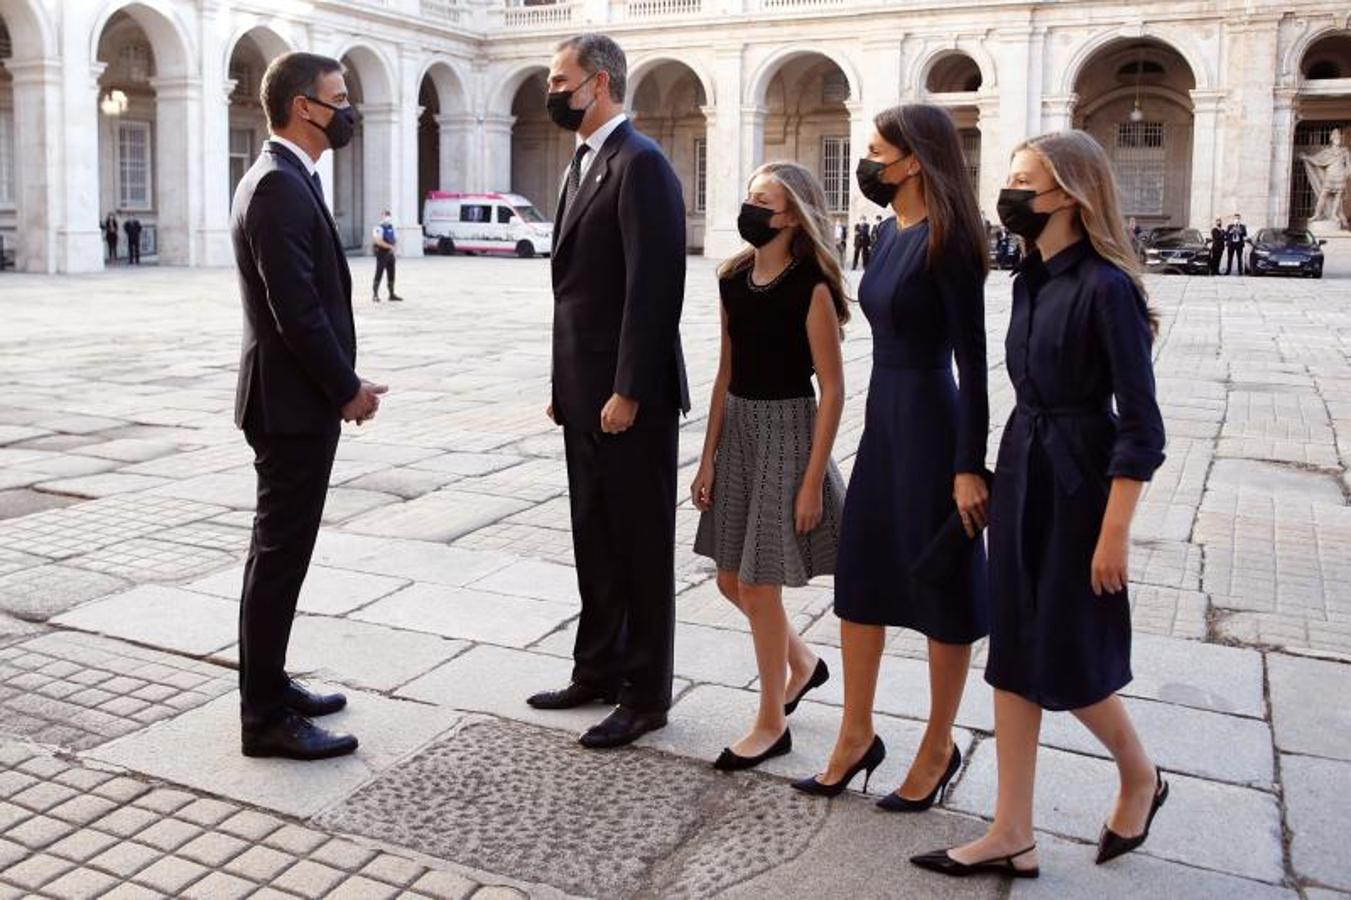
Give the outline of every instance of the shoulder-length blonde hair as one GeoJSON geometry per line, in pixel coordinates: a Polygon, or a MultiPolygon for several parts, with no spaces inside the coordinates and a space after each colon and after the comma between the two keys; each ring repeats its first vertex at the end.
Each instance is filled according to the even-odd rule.
{"type": "Polygon", "coordinates": [[[1106,152],[1090,134],[1078,129],[1050,133],[1029,139],[1015,148],[1014,155],[1026,149],[1037,156],[1060,188],[1077,202],[1080,223],[1097,254],[1129,277],[1135,286],[1152,335],[1158,335],[1159,315],[1148,303],[1148,294],[1142,278],[1141,266],[1126,233],[1119,192],[1106,152]]]}
{"type": "MultiPolygon", "coordinates": [[[[843,326],[850,318],[846,281],[834,248],[833,224],[829,214],[823,188],[810,170],[793,161],[772,161],[759,166],[751,175],[748,186],[761,176],[767,176],[784,190],[787,201],[786,211],[794,214],[799,223],[789,247],[794,259],[812,259],[819,268],[830,291],[839,323],[843,326]]],[[[718,278],[724,278],[747,268],[753,264],[754,248],[747,244],[720,265],[717,271],[718,278]]]]}

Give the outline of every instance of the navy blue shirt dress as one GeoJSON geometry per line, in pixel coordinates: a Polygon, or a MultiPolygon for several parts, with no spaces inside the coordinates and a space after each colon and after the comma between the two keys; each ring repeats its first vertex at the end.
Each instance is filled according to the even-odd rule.
{"type": "Polygon", "coordinates": [[[1014,282],[1011,318],[1006,341],[1006,364],[1017,397],[999,448],[988,531],[992,613],[986,680],[995,688],[1013,692],[1049,710],[1078,709],[1104,700],[1130,681],[1131,630],[1128,591],[1097,596],[1091,590],[1091,567],[1113,477],[1147,481],[1164,459],[1165,430],[1156,400],[1149,331],[1144,304],[1130,277],[1098,256],[1086,238],[1043,263],[1035,253],[1026,258],[1014,282]]]}
{"type": "Polygon", "coordinates": [[[891,218],[882,225],[859,291],[860,304],[873,333],[873,363],[862,436],[845,500],[835,580],[834,612],[842,619],[857,623],[908,627],[945,643],[972,643],[987,634],[989,601],[984,548],[977,541],[952,582],[940,590],[912,578],[910,568],[954,512],[953,485],[955,473],[983,473],[988,433],[987,366],[984,315],[984,273],[976,263],[948,253],[931,271],[927,264],[929,229],[927,221],[900,230],[891,218]],[[961,387],[952,376],[954,355],[961,387]]]}

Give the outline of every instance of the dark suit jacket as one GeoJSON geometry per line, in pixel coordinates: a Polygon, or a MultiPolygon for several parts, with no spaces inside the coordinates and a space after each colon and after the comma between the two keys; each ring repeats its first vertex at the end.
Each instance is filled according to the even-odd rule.
{"type": "Polygon", "coordinates": [[[356,345],[351,300],[351,277],[338,234],[321,196],[300,160],[279,144],[269,142],[237,188],[232,206],[231,227],[244,311],[243,342],[236,399],[235,425],[266,434],[303,434],[333,432],[340,426],[340,409],[361,387],[355,371],[356,345]]]}
{"type": "Polygon", "coordinates": [[[1231,224],[1227,230],[1227,244],[1231,247],[1241,247],[1246,240],[1247,236],[1247,232],[1246,225],[1242,224],[1235,225],[1231,224]]]}
{"type": "Polygon", "coordinates": [[[625,122],[610,135],[585,174],[575,199],[556,225],[551,265],[555,300],[553,330],[553,404],[556,421],[576,429],[600,431],[600,411],[614,392],[640,403],[636,426],[690,408],[679,328],[686,268],[685,212],[680,182],[658,145],[625,122]]]}

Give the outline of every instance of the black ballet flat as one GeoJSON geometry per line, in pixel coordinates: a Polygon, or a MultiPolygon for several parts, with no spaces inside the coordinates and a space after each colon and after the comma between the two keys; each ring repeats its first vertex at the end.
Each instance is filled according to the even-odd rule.
{"type": "Polygon", "coordinates": [[[1039,866],[1023,869],[1014,865],[1013,860],[1036,849],[1036,843],[1018,852],[969,864],[962,863],[952,858],[946,850],[939,850],[910,857],[910,862],[915,866],[950,877],[964,877],[983,874],[992,874],[1031,879],[1039,877],[1039,866]]]}
{"type": "Polygon", "coordinates": [[[842,793],[857,774],[861,771],[865,772],[864,789],[865,794],[872,773],[885,759],[886,752],[885,745],[880,736],[875,736],[870,746],[861,759],[849,769],[841,780],[832,784],[823,783],[814,776],[794,782],[790,786],[799,791],[814,796],[835,797],[842,793]]]}
{"type": "Polygon", "coordinates": [[[947,789],[952,779],[960,768],[962,759],[959,749],[954,743],[947,769],[932,791],[925,797],[918,800],[912,800],[901,796],[894,791],[877,801],[877,807],[888,812],[923,812],[944,801],[947,789]]]}
{"type": "Polygon", "coordinates": [[[818,658],[818,661],[811,677],[794,699],[785,704],[785,715],[791,715],[808,692],[822,685],[828,681],[830,673],[824,660],[818,658]]]}
{"type": "Polygon", "coordinates": [[[1104,825],[1099,838],[1096,864],[1100,865],[1134,850],[1143,844],[1147,839],[1153,819],[1168,797],[1169,786],[1162,776],[1162,770],[1156,768],[1156,789],[1144,830],[1140,835],[1133,837],[1123,837],[1104,825]]]}
{"type": "Polygon", "coordinates": [[[751,769],[772,758],[788,754],[792,748],[792,742],[791,731],[786,728],[783,734],[769,749],[758,755],[751,757],[744,757],[735,753],[729,748],[725,748],[713,764],[713,768],[720,771],[741,771],[751,769]]]}

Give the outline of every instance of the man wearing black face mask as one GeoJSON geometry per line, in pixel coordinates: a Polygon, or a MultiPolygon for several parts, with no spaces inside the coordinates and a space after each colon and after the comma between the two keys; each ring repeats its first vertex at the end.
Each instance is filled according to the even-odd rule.
{"type": "Polygon", "coordinates": [[[317,694],[289,678],[285,670],[287,646],[298,597],[316,541],[342,420],[360,424],[375,415],[384,387],[362,380],[355,372],[356,342],[351,303],[351,279],[339,236],[325,202],[315,163],[325,149],[338,150],[350,141],[356,124],[338,61],[307,53],[289,53],[273,61],[263,77],[261,93],[272,136],[241,182],[233,199],[231,230],[245,316],[235,418],[255,454],[258,501],[242,591],[239,636],[242,748],[244,755],[318,759],[354,752],[357,739],[316,727],[308,719],[339,711],[347,702],[341,694],[317,694]]]}
{"type": "Polygon", "coordinates": [[[623,114],[627,66],[623,51],[607,35],[585,34],[560,43],[550,65],[547,111],[558,127],[578,133],[577,148],[560,188],[551,267],[555,298],[552,355],[552,399],[546,413],[564,429],[575,561],[582,608],[577,630],[571,685],[528,698],[537,709],[565,709],[598,702],[618,705],[608,717],[581,737],[584,747],[619,747],[664,724],[672,696],[677,419],[690,408],[679,331],[685,273],[685,217],[680,182],[657,144],[635,130],[623,114]]]}
{"type": "Polygon", "coordinates": [[[1226,240],[1226,234],[1222,220],[1217,218],[1210,234],[1209,257],[1209,271],[1212,276],[1219,274],[1219,267],[1224,251],[1226,240]]]}

